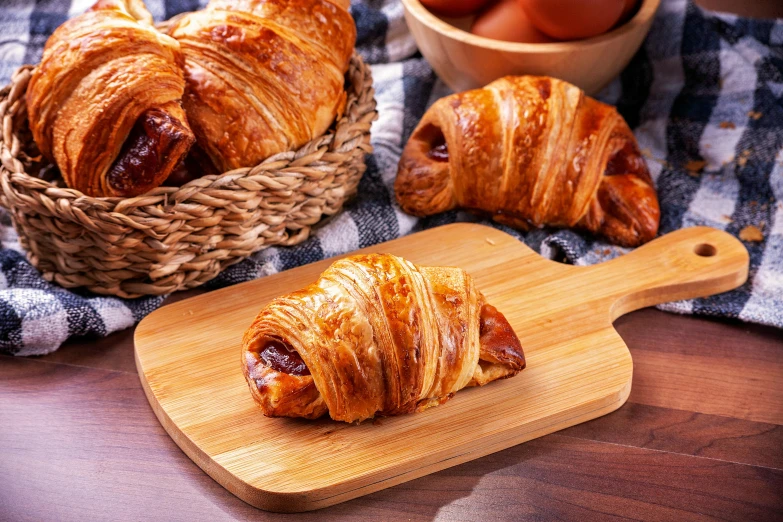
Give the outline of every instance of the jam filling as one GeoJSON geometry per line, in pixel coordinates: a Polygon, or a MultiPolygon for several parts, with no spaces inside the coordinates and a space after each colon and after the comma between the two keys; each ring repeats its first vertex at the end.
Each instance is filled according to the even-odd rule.
{"type": "Polygon", "coordinates": [[[259,355],[265,365],[277,371],[297,376],[311,375],[308,367],[307,367],[299,354],[282,341],[274,339],[269,339],[259,355]]]}
{"type": "Polygon", "coordinates": [[[144,192],[155,185],[156,177],[171,162],[171,156],[182,150],[183,143],[191,140],[187,130],[181,123],[162,110],[153,108],[146,111],[139,117],[124,144],[118,157],[107,174],[107,183],[121,195],[133,195],[144,192]]]}

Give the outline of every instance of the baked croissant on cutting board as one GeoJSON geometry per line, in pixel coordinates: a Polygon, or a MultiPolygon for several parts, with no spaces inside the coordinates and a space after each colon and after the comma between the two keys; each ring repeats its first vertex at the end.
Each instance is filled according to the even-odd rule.
{"type": "Polygon", "coordinates": [[[443,403],[464,387],[482,385],[494,380],[514,376],[525,367],[525,358],[519,340],[505,317],[486,301],[468,274],[460,268],[418,266],[402,258],[386,254],[354,255],[333,263],[315,283],[299,291],[275,299],[264,308],[243,337],[243,369],[253,397],[267,416],[317,418],[327,413],[335,420],[350,422],[423,410],[443,403]]]}
{"type": "Polygon", "coordinates": [[[187,85],[183,103],[199,145],[221,172],[257,164],[271,155],[299,147],[325,132],[345,107],[344,76],[348,68],[356,37],[355,23],[343,0],[211,0],[204,10],[192,12],[175,20],[168,33],[180,42],[185,58],[185,74],[187,85]]]}
{"type": "Polygon", "coordinates": [[[88,11],[62,24],[47,41],[40,64],[31,77],[26,96],[30,129],[42,154],[57,164],[67,185],[91,196],[131,196],[143,193],[161,184],[187,154],[195,139],[180,103],[185,85],[182,69],[183,59],[176,41],[154,29],[152,17],[140,0],[100,0],[88,11]]]}
{"type": "Polygon", "coordinates": [[[447,96],[432,105],[412,134],[401,156],[395,187],[397,201],[405,212],[424,217],[458,207],[490,215],[495,221],[519,228],[550,226],[582,229],[604,237],[611,242],[624,246],[637,246],[654,238],[658,230],[660,211],[653,182],[631,130],[615,108],[588,97],[578,88],[564,81],[546,77],[523,76],[502,78],[482,88],[447,96]]]}

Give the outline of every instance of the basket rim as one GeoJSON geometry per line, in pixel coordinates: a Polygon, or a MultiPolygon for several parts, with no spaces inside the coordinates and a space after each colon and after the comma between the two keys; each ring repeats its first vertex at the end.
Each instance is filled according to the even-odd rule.
{"type": "MultiPolygon", "coordinates": [[[[274,178],[277,171],[298,171],[319,166],[306,166],[321,159],[324,154],[331,152],[347,153],[361,146],[353,136],[337,144],[337,137],[343,129],[352,125],[365,124],[368,130],[378,114],[371,68],[354,48],[346,75],[345,91],[347,95],[346,106],[340,118],[336,118],[326,132],[297,148],[275,154],[250,167],[243,167],[217,174],[204,175],[179,186],[159,186],[141,195],[131,197],[109,196],[89,196],[76,189],[58,186],[48,181],[27,173],[24,169],[9,169],[4,161],[0,161],[0,177],[5,181],[9,175],[21,176],[26,180],[25,189],[46,193],[53,200],[68,199],[72,204],[79,203],[100,208],[105,212],[118,213],[126,216],[128,210],[147,205],[162,198],[170,203],[187,201],[193,194],[209,189],[221,189],[229,182],[259,174],[274,178]],[[364,98],[369,98],[369,106],[351,121],[351,105],[362,102],[364,98]],[[352,72],[358,73],[364,81],[358,86],[354,80],[352,72]]],[[[15,70],[9,83],[0,89],[0,104],[5,104],[14,90],[26,92],[28,79],[38,65],[25,64],[15,70]]],[[[7,139],[14,129],[3,129],[0,145],[11,152],[11,159],[17,159],[18,151],[15,155],[7,139]]],[[[9,188],[13,188],[14,182],[2,183],[0,194],[9,188]]]]}

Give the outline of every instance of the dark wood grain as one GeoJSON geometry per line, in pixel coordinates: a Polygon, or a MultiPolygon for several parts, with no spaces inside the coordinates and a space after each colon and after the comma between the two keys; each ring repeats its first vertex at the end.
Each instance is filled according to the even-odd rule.
{"type": "Polygon", "coordinates": [[[772,468],[783,469],[783,426],[695,412],[656,407],[639,404],[629,403],[612,414],[560,431],[562,435],[585,439],[696,456],[772,468]]]}
{"type": "Polygon", "coordinates": [[[149,407],[135,374],[17,359],[0,363],[0,417],[3,421],[0,437],[3,456],[0,460],[0,507],[9,520],[187,520],[214,520],[224,518],[224,514],[254,516],[261,513],[224,491],[184,455],[163,430],[149,407]]]}
{"type": "MultiPolygon", "coordinates": [[[[477,492],[483,497],[481,502],[467,502],[459,506],[461,513],[474,520],[513,519],[521,515],[539,519],[645,518],[650,520],[689,519],[704,515],[737,520],[771,520],[783,516],[783,470],[767,470],[712,460],[569,438],[554,434],[482,459],[479,469],[484,468],[479,483],[470,489],[470,501],[477,492]]],[[[476,469],[465,464],[444,477],[474,476],[476,469]]]]}
{"type": "Polygon", "coordinates": [[[783,382],[783,365],[753,363],[746,360],[721,359],[709,356],[677,356],[645,350],[633,351],[634,367],[640,377],[635,380],[630,401],[650,405],[729,416],[762,422],[783,423],[783,389],[776,384],[783,382]]]}
{"type": "Polygon", "coordinates": [[[653,310],[642,310],[631,316],[619,319],[615,326],[630,348],[634,361],[634,381],[629,402],[733,417],[761,422],[783,424],[783,373],[783,336],[779,330],[738,323],[729,323],[661,313],[653,310]],[[645,327],[639,329],[637,321],[642,321],[645,327]]]}
{"type": "Polygon", "coordinates": [[[295,517],[260,512],[233,497],[191,463],[165,434],[152,413],[133,374],[12,358],[0,364],[0,418],[4,420],[0,436],[3,457],[0,461],[0,507],[9,520],[161,519],[174,520],[213,520],[229,518],[341,520],[380,519],[441,520],[596,519],[643,518],[651,520],[679,520],[709,516],[732,520],[772,520],[783,516],[783,471],[779,470],[556,434],[423,478],[328,509],[295,517]]]}
{"type": "Polygon", "coordinates": [[[783,363],[783,333],[780,329],[755,324],[701,317],[664,313],[649,307],[616,319],[614,326],[626,342],[634,348],[665,354],[681,356],[706,356],[718,360],[746,360],[754,363],[779,365],[783,363]]]}
{"type": "Polygon", "coordinates": [[[134,329],[130,328],[109,335],[103,338],[78,338],[65,343],[61,348],[50,354],[40,357],[31,357],[30,360],[91,368],[97,368],[128,373],[137,373],[133,353],[133,337],[134,329]]]}

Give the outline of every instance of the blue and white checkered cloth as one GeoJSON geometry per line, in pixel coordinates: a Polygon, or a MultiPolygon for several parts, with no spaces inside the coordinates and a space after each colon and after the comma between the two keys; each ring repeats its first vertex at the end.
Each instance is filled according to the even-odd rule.
{"type": "MultiPolygon", "coordinates": [[[[751,255],[750,280],[737,290],[717,296],[662,305],[667,311],[732,318],[783,327],[783,20],[752,20],[703,11],[688,0],[664,0],[646,43],[623,73],[598,97],[617,106],[635,132],[657,186],[662,210],[661,233],[696,225],[708,225],[736,235],[750,225],[763,232],[763,242],[744,242],[751,255]]],[[[448,92],[419,53],[404,21],[400,0],[355,0],[351,10],[358,26],[358,49],[373,68],[380,117],[371,130],[375,152],[368,160],[368,169],[359,186],[359,195],[345,210],[298,247],[271,247],[228,269],[206,287],[215,288],[253,279],[427,228],[472,217],[455,211],[423,220],[402,213],[394,203],[392,187],[402,147],[428,105],[448,92]]],[[[70,291],[44,281],[24,257],[8,217],[0,212],[0,351],[24,356],[52,352],[71,336],[102,336],[131,326],[162,303],[163,298],[117,299],[70,291]]],[[[38,62],[47,36],[64,21],[88,8],[94,0],[4,0],[0,6],[0,81],[6,83],[18,65],[38,62]]],[[[514,234],[544,256],[562,258],[579,265],[594,264],[622,254],[627,251],[571,231],[546,229],[514,234]]],[[[146,0],[151,13],[159,20],[202,7],[197,0],[146,0]]]]}

